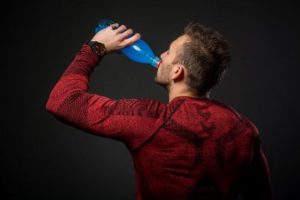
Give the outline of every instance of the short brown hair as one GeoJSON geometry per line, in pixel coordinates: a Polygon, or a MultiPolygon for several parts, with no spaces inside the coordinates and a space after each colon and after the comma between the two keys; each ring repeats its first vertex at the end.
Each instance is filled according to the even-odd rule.
{"type": "Polygon", "coordinates": [[[189,87],[198,94],[204,94],[221,81],[230,64],[231,57],[228,43],[227,42],[220,33],[202,25],[194,22],[190,22],[184,29],[184,34],[190,36],[191,41],[184,44],[182,49],[174,61],[174,63],[179,63],[183,64],[186,68],[187,72],[187,77],[186,82],[189,87]]]}

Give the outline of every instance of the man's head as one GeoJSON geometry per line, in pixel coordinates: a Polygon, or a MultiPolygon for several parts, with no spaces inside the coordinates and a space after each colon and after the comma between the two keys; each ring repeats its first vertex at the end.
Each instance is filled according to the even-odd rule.
{"type": "Polygon", "coordinates": [[[223,77],[229,66],[231,57],[228,44],[219,33],[209,28],[203,26],[197,23],[190,23],[185,28],[183,34],[171,43],[168,50],[161,54],[161,63],[157,71],[155,82],[169,90],[177,87],[190,92],[198,96],[208,93],[212,87],[218,84],[223,77]]]}

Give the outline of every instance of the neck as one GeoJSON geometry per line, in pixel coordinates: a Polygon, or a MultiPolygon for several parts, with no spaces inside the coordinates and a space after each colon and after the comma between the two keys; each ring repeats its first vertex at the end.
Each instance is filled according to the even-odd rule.
{"type": "Polygon", "coordinates": [[[198,95],[194,93],[189,91],[183,92],[174,92],[170,91],[169,94],[169,102],[170,102],[175,98],[179,96],[187,96],[197,98],[209,98],[209,93],[201,94],[203,95],[198,95]]]}

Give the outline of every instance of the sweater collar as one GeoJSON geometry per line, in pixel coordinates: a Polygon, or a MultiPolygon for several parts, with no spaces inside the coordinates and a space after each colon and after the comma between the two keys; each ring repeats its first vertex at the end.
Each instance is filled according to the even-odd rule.
{"type": "Polygon", "coordinates": [[[202,97],[198,98],[200,97],[185,96],[178,96],[174,98],[169,102],[169,104],[173,104],[174,102],[181,101],[185,99],[194,100],[211,100],[211,99],[206,97],[202,97]]]}

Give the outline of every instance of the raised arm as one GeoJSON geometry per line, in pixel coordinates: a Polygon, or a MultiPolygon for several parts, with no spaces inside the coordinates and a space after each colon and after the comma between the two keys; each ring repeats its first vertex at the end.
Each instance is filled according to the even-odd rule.
{"type": "MultiPolygon", "coordinates": [[[[146,139],[153,130],[158,111],[161,107],[158,101],[151,100],[129,99],[114,100],[104,96],[93,94],[88,92],[89,86],[89,78],[96,65],[100,62],[102,57],[99,57],[94,53],[89,45],[84,44],[71,63],[62,75],[52,90],[46,104],[46,110],[60,120],[66,123],[91,133],[116,139],[123,141],[131,148],[135,148],[146,139]],[[141,129],[140,125],[143,125],[141,129]]],[[[114,29],[109,27],[97,33],[92,40],[103,43],[107,49],[107,54],[130,44],[138,39],[140,35],[135,35],[129,38],[128,35],[132,33],[131,31],[123,32],[125,27],[120,25],[119,29],[114,29]]]]}

